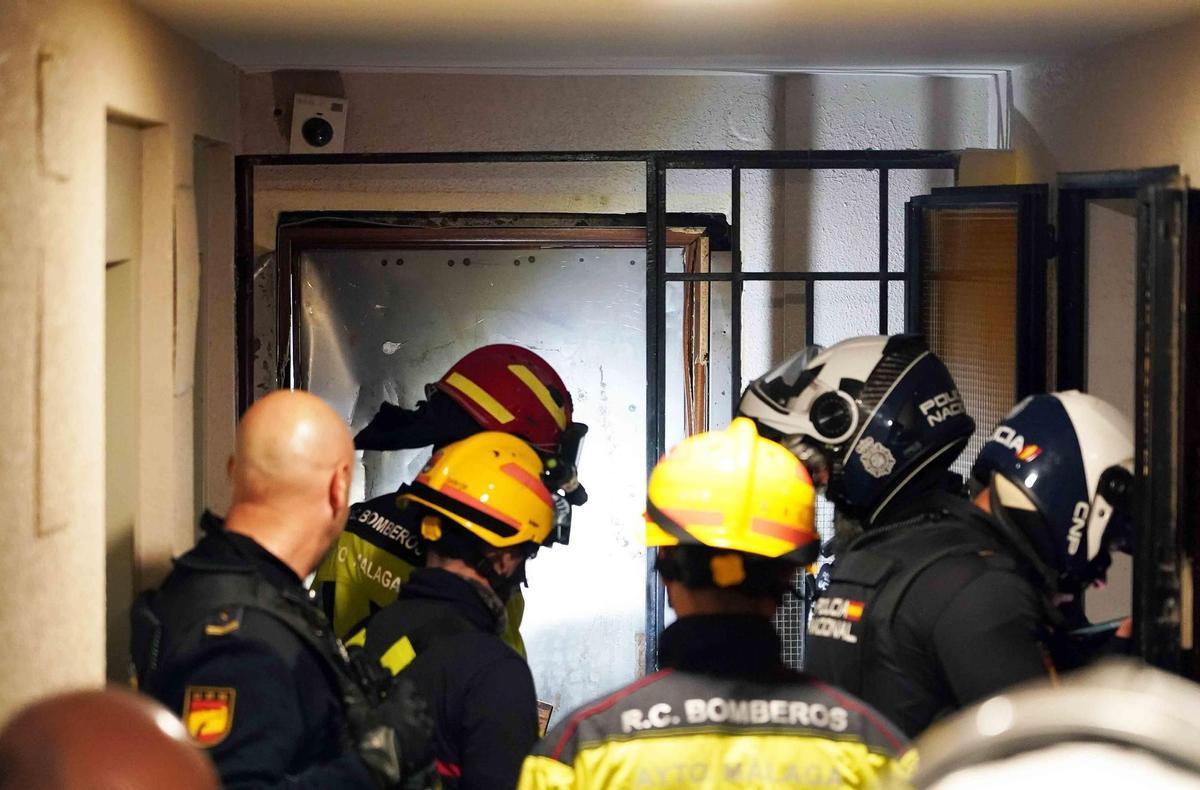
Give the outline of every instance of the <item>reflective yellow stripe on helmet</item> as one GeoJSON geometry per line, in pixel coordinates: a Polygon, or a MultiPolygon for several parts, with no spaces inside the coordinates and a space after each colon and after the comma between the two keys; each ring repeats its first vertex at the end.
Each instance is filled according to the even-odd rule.
{"type": "Polygon", "coordinates": [[[682,441],[655,466],[647,486],[646,538],[649,547],[697,543],[716,549],[732,550],[772,558],[785,558],[800,563],[812,561],[820,541],[814,526],[814,490],[808,474],[798,459],[783,446],[759,436],[752,421],[737,417],[727,429],[695,435],[682,441]]]}
{"type": "Polygon", "coordinates": [[[555,401],[548,388],[524,365],[514,364],[507,366],[509,370],[520,379],[533,393],[552,416],[560,430],[565,429],[567,422],[565,412],[561,406],[555,401]]]}
{"type": "Polygon", "coordinates": [[[445,383],[457,389],[486,411],[501,424],[507,424],[515,419],[514,415],[499,402],[478,385],[458,372],[454,372],[445,378],[445,383]]]}

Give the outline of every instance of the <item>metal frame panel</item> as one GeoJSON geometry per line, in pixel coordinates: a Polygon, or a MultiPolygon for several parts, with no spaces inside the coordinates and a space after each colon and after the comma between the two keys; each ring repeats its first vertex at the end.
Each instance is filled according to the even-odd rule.
{"type": "Polygon", "coordinates": [[[1047,338],[1046,317],[1046,263],[1050,255],[1051,230],[1047,214],[1048,186],[1044,184],[935,188],[930,195],[914,197],[906,208],[906,265],[909,287],[906,297],[907,322],[919,321],[920,305],[919,295],[922,289],[920,256],[922,227],[921,210],[927,208],[967,208],[993,205],[1015,207],[1018,213],[1017,290],[1014,332],[1017,366],[1015,400],[1045,390],[1047,338]]]}
{"type": "Polygon", "coordinates": [[[1197,473],[1196,445],[1187,442],[1198,435],[1196,393],[1186,388],[1196,380],[1195,366],[1189,366],[1188,352],[1196,342],[1197,319],[1186,308],[1198,298],[1189,288],[1197,283],[1197,241],[1189,238],[1189,223],[1200,223],[1194,197],[1183,184],[1171,183],[1143,187],[1138,193],[1138,340],[1139,364],[1136,394],[1135,496],[1137,532],[1134,584],[1134,624],[1137,649],[1147,662],[1170,671],[1196,676],[1194,577],[1196,552],[1195,480],[1197,473]]]}

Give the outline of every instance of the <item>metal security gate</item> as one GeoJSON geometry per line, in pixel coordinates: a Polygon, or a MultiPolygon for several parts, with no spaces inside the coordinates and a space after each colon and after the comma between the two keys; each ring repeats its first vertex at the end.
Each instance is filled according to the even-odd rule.
{"type": "MultiPolygon", "coordinates": [[[[743,328],[762,318],[760,309],[765,293],[795,329],[802,322],[803,343],[840,340],[832,323],[847,322],[847,334],[889,333],[911,328],[912,296],[905,287],[906,269],[896,265],[900,234],[889,220],[912,193],[896,196],[893,181],[896,172],[930,171],[952,183],[958,155],[945,151],[639,151],[625,152],[453,153],[240,156],[235,164],[238,229],[236,252],[238,389],[239,413],[254,401],[255,227],[255,173],[261,168],[283,167],[448,164],[638,163],[645,167],[645,460],[647,473],[667,449],[667,415],[670,399],[684,397],[683,381],[668,381],[667,316],[671,289],[704,288],[708,307],[702,313],[708,323],[718,318],[706,361],[708,373],[719,366],[721,374],[710,376],[713,387],[704,411],[706,424],[691,425],[696,430],[725,425],[747,380],[768,369],[743,370],[743,328]],[[874,174],[873,200],[878,212],[876,259],[856,266],[821,268],[783,265],[746,267],[744,256],[746,217],[743,201],[747,173],[760,177],[764,171],[782,174],[856,173],[860,184],[874,174]],[[705,271],[668,270],[668,180],[672,172],[689,170],[723,171],[729,187],[728,264],[705,271]],[[825,326],[822,316],[825,303],[832,306],[836,320],[825,326]],[[747,314],[745,294],[749,288],[755,297],[747,314]]],[[[648,557],[645,587],[645,666],[653,669],[666,600],[648,557]]],[[[805,611],[792,602],[781,613],[778,624],[785,641],[786,660],[797,666],[802,660],[805,611]]],[[[820,507],[818,517],[829,522],[832,508],[820,507]]],[[[795,348],[770,349],[779,357],[795,348]]],[[[800,331],[786,341],[798,344],[800,331]]]]}

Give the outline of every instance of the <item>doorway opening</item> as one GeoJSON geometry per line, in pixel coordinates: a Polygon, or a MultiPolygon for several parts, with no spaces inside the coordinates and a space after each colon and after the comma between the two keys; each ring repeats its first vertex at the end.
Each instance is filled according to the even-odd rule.
{"type": "Polygon", "coordinates": [[[135,592],[135,529],[137,505],[137,290],[142,231],[142,131],[137,127],[113,119],[107,123],[105,286],[105,400],[106,674],[110,680],[123,682],[128,679],[130,635],[128,613],[135,592]]]}
{"type": "MultiPolygon", "coordinates": [[[[1061,174],[1058,181],[1058,230],[1059,240],[1056,363],[1056,389],[1082,389],[1110,403],[1134,424],[1136,420],[1138,350],[1136,337],[1138,294],[1138,188],[1175,172],[1174,167],[1151,170],[1061,174]]],[[[1134,583],[1133,558],[1122,552],[1113,552],[1105,586],[1088,590],[1083,606],[1089,622],[1102,623],[1129,616],[1133,606],[1134,583]]]]}
{"type": "MultiPolygon", "coordinates": [[[[1089,392],[1113,405],[1133,424],[1135,414],[1136,340],[1129,328],[1136,326],[1137,226],[1136,201],[1132,198],[1093,199],[1087,203],[1085,248],[1087,277],[1087,298],[1085,380],[1089,392]]],[[[1133,580],[1132,557],[1124,552],[1114,552],[1105,587],[1089,590],[1085,602],[1085,611],[1090,622],[1104,622],[1129,615],[1132,600],[1133,580]]]]}

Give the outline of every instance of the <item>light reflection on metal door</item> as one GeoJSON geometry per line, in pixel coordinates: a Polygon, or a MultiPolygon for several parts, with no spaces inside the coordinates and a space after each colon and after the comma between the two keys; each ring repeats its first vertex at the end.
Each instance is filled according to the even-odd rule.
{"type": "MultiPolygon", "coordinates": [[[[643,665],[645,554],[642,542],[645,476],[645,254],[643,249],[415,250],[311,250],[300,258],[300,385],[328,400],[356,430],[365,425],[383,400],[410,407],[423,397],[423,388],[467,352],[486,343],[509,342],[527,346],[546,358],[563,375],[576,403],[576,419],[591,426],[579,472],[591,499],[575,513],[571,545],[545,550],[532,563],[523,632],[540,697],[566,710],[633,679],[643,665]]],[[[388,493],[413,477],[429,452],[364,453],[363,497],[388,493]]]]}

